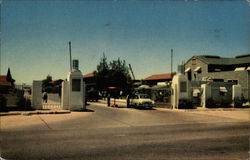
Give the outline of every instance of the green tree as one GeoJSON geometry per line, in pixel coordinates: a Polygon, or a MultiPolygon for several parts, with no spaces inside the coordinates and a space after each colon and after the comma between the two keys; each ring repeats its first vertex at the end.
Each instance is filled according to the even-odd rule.
{"type": "Polygon", "coordinates": [[[49,82],[53,81],[52,80],[52,76],[49,75],[45,78],[47,79],[42,80],[42,91],[45,92],[50,92],[52,88],[51,87],[49,84],[49,82]]]}
{"type": "MultiPolygon", "coordinates": [[[[123,91],[123,93],[128,93],[131,87],[131,77],[129,73],[129,69],[124,59],[123,61],[118,58],[118,60],[114,60],[108,63],[105,54],[103,54],[103,58],[102,56],[100,63],[97,66],[97,70],[95,71],[94,72],[97,84],[97,87],[100,92],[103,93],[106,91],[111,91],[107,89],[109,88],[107,87],[114,87],[119,88],[120,91],[123,91]]],[[[116,91],[112,91],[112,93],[119,93],[116,91]]]]}

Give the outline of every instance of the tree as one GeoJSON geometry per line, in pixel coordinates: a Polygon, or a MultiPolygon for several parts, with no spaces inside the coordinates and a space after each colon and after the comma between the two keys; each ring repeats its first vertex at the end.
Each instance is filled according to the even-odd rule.
{"type": "Polygon", "coordinates": [[[45,92],[50,92],[51,90],[51,85],[50,87],[49,82],[53,81],[52,80],[52,76],[49,75],[45,78],[47,79],[42,80],[42,91],[45,92]]]}
{"type": "MultiPolygon", "coordinates": [[[[131,77],[129,73],[129,69],[124,59],[123,61],[118,58],[118,60],[114,60],[108,63],[105,54],[103,54],[103,58],[102,56],[100,63],[97,66],[97,70],[95,71],[94,72],[96,80],[97,85],[97,89],[102,93],[106,92],[104,91],[109,91],[108,88],[108,87],[112,87],[119,88],[120,91],[123,91],[123,93],[127,93],[131,87],[131,77]]],[[[119,92],[115,92],[113,93],[117,93],[119,92]]]]}

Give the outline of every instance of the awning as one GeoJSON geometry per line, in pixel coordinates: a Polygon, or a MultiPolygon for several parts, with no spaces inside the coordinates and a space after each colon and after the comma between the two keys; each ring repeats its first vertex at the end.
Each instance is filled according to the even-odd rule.
{"type": "Polygon", "coordinates": [[[227,91],[226,87],[219,87],[220,92],[227,92],[227,91]]]}
{"type": "Polygon", "coordinates": [[[110,89],[108,90],[121,90],[121,88],[119,87],[111,86],[106,88],[110,89]]]}
{"type": "Polygon", "coordinates": [[[197,89],[193,89],[193,97],[198,97],[200,92],[200,90],[196,88],[197,89]]]}
{"type": "Polygon", "coordinates": [[[151,88],[147,85],[142,85],[137,88],[139,89],[147,89],[151,88]]]}
{"type": "Polygon", "coordinates": [[[245,69],[245,67],[238,67],[237,69],[236,67],[234,71],[244,71],[245,69]]]}
{"type": "Polygon", "coordinates": [[[193,89],[193,93],[200,93],[200,90],[198,89],[193,89]]]}
{"type": "Polygon", "coordinates": [[[191,69],[189,66],[185,71],[185,72],[189,72],[191,69]]]}
{"type": "Polygon", "coordinates": [[[201,67],[199,66],[197,67],[196,67],[194,71],[197,72],[201,70],[201,67]]]}

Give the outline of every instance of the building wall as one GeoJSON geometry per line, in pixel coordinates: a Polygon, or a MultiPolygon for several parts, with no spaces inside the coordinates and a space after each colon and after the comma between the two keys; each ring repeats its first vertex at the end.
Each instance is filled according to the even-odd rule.
{"type": "Polygon", "coordinates": [[[242,87],[243,94],[244,98],[248,99],[249,101],[250,97],[250,89],[249,91],[250,83],[250,72],[248,71],[227,71],[223,72],[212,72],[202,75],[207,77],[219,79],[224,79],[224,82],[228,82],[228,80],[237,80],[238,82],[242,87]]]}
{"type": "MultiPolygon", "coordinates": [[[[212,72],[208,72],[208,65],[202,61],[198,59],[197,58],[195,64],[194,62],[191,58],[185,65],[185,70],[190,67],[191,69],[192,81],[204,81],[210,79],[224,79],[224,82],[228,82],[230,80],[237,80],[240,85],[242,86],[242,90],[244,98],[250,100],[250,75],[249,71],[243,70],[245,71],[230,71],[212,72]],[[201,66],[201,73],[194,72],[195,68],[199,66],[200,68],[201,66]]],[[[186,72],[185,74],[187,76],[188,76],[186,72]]]]}
{"type": "MultiPolygon", "coordinates": [[[[191,60],[186,63],[184,67],[184,71],[188,68],[190,67],[191,68],[191,72],[192,80],[201,80],[201,78],[200,77],[205,74],[208,73],[208,65],[202,61],[196,58],[195,62],[194,64],[193,57],[191,60]],[[201,67],[201,73],[194,72],[194,71],[197,67],[201,67]]],[[[187,73],[184,74],[187,75],[187,73]]]]}

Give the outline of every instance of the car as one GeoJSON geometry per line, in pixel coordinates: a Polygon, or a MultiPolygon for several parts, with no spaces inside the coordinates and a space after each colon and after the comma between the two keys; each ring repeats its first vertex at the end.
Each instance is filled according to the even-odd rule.
{"type": "Polygon", "coordinates": [[[150,98],[147,94],[133,94],[130,99],[130,105],[136,108],[147,108],[152,109],[152,107],[155,107],[155,102],[152,100],[150,98]]]}

